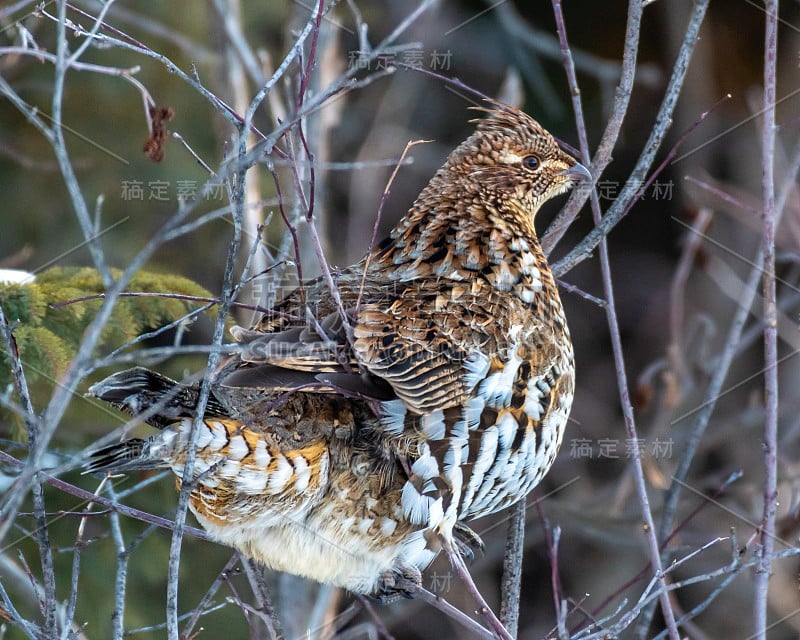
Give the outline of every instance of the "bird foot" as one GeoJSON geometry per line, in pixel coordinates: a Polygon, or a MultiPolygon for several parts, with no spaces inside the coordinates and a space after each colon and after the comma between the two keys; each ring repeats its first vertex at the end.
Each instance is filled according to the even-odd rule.
{"type": "Polygon", "coordinates": [[[475,551],[479,551],[482,555],[486,549],[483,541],[477,533],[465,524],[461,522],[457,522],[454,526],[453,530],[454,536],[453,540],[461,556],[467,558],[470,563],[475,559],[475,551]]]}
{"type": "Polygon", "coordinates": [[[383,572],[378,581],[378,587],[375,593],[370,596],[371,599],[382,604],[390,604],[397,601],[401,598],[412,599],[422,585],[422,576],[420,571],[416,566],[403,564],[383,572]]]}

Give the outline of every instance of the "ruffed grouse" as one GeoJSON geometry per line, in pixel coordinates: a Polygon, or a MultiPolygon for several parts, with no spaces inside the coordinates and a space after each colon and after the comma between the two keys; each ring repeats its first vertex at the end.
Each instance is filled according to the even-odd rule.
{"type": "MultiPolygon", "coordinates": [[[[573,350],[557,288],[533,227],[539,206],[589,174],[532,117],[498,103],[477,124],[477,130],[453,151],[391,234],[356,265],[335,274],[341,308],[322,279],[304,283],[250,329],[235,328],[232,333],[242,348],[218,368],[198,438],[190,508],[211,536],[270,567],[363,593],[388,596],[401,583],[416,582],[443,545],[452,550],[457,532],[470,530],[462,522],[495,512],[523,498],[546,474],[558,452],[573,399],[574,379],[573,350]]],[[[157,426],[161,432],[145,440],[131,439],[96,451],[86,468],[93,472],[169,467],[181,479],[198,391],[140,367],[114,375],[94,385],[88,392],[157,426]]]]}

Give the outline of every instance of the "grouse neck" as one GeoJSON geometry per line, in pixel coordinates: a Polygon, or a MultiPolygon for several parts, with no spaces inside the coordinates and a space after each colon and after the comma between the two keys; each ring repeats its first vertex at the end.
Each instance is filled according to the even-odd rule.
{"type": "Polygon", "coordinates": [[[467,282],[486,281],[496,290],[513,292],[526,303],[532,303],[538,292],[545,291],[550,295],[557,294],[553,278],[533,226],[533,214],[514,201],[491,201],[476,185],[448,182],[443,175],[444,167],[429,183],[405,217],[376,249],[371,264],[374,272],[385,274],[393,281],[410,281],[430,278],[467,282]]]}

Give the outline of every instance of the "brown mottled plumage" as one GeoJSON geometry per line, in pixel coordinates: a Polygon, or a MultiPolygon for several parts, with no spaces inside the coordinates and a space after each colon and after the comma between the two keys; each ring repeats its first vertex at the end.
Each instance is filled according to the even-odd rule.
{"type": "MultiPolygon", "coordinates": [[[[497,104],[467,140],[456,148],[388,238],[358,264],[337,274],[337,288],[351,333],[324,280],[307,281],[250,329],[233,330],[242,352],[227,359],[216,373],[211,401],[198,438],[191,509],[212,536],[271,567],[364,593],[388,594],[410,580],[413,584],[443,545],[452,549],[462,522],[497,511],[523,498],[548,471],[559,449],[572,401],[574,381],[573,349],[556,286],[534,230],[534,216],[542,204],[588,174],[536,121],[513,108],[497,104]]],[[[130,440],[95,452],[88,470],[121,470],[165,466],[182,476],[197,391],[140,368],[114,375],[91,388],[90,393],[138,415],[147,410],[148,422],[164,430],[147,440],[130,440]]]]}

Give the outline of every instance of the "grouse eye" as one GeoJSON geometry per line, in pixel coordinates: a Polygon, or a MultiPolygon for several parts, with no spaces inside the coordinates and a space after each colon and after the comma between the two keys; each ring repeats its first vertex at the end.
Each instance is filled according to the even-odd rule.
{"type": "Polygon", "coordinates": [[[522,158],[522,163],[524,167],[534,170],[539,168],[540,164],[540,159],[535,155],[529,155],[522,158]]]}

